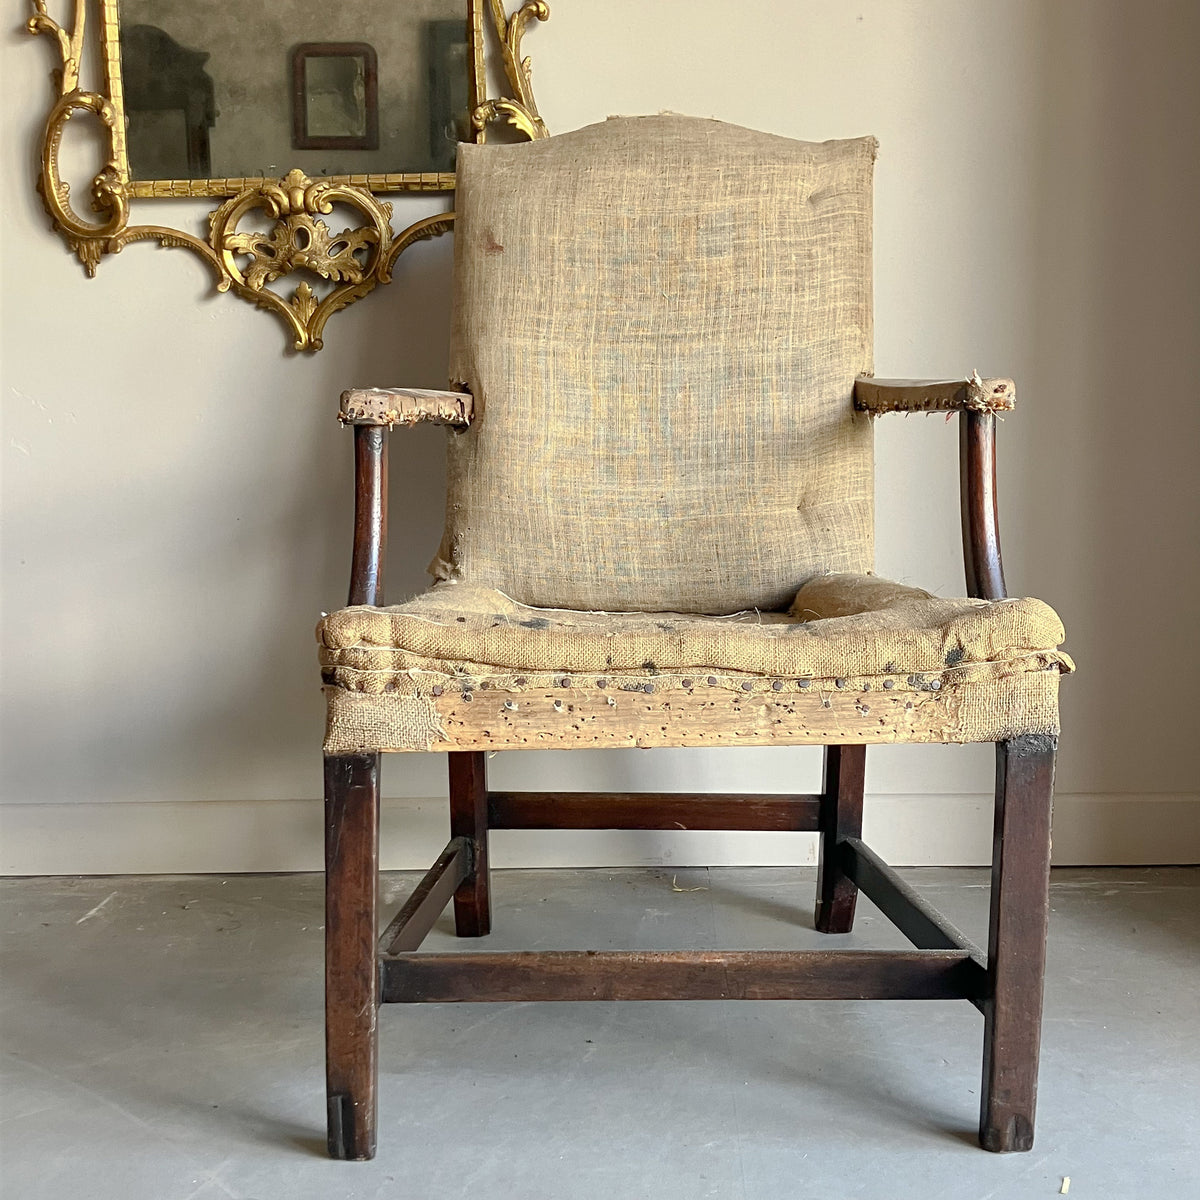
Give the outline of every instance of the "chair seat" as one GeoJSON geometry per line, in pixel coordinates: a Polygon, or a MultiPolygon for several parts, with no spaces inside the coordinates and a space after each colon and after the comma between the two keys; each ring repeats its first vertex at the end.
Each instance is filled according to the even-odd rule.
{"type": "Polygon", "coordinates": [[[867,575],[825,575],[806,583],[788,612],[747,611],[725,616],[674,613],[592,612],[527,607],[492,589],[445,583],[399,606],[345,608],[322,619],[318,635],[329,712],[325,748],[328,753],[563,746],[656,746],[921,741],[995,741],[1030,733],[1058,733],[1057,683],[1073,663],[1057,647],[1064,637],[1061,621],[1042,601],[949,599],[867,575]]]}

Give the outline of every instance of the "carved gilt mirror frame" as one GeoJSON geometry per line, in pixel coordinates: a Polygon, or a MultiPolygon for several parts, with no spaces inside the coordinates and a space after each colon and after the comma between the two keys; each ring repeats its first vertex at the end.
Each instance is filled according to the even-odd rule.
{"type": "MultiPolygon", "coordinates": [[[[396,233],[392,225],[392,206],[378,194],[403,191],[450,192],[454,187],[453,172],[409,172],[318,176],[315,180],[297,167],[279,177],[251,176],[220,178],[149,180],[132,179],[127,142],[118,0],[99,0],[100,89],[81,88],[84,63],[89,56],[85,35],[89,0],[74,0],[70,27],[49,15],[47,0],[31,0],[34,12],[26,24],[30,34],[45,34],[56,43],[62,64],[50,75],[57,95],[46,122],[38,188],[53,224],[92,277],[102,259],[139,240],[192,250],[212,269],[217,291],[230,292],[283,318],[296,350],[318,351],[328,318],[389,281],[398,256],[414,242],[447,232],[454,222],[453,211],[429,216],[396,233]],[[59,157],[66,124],[77,113],[92,117],[105,141],[104,164],[90,184],[90,217],[73,208],[70,185],[60,175],[59,157]],[[211,197],[222,201],[208,216],[208,238],[165,224],[131,224],[132,201],[163,201],[180,197],[211,197]],[[335,234],[323,219],[336,206],[353,211],[360,223],[335,234]],[[280,278],[293,287],[289,295],[267,286],[280,278]],[[289,279],[299,272],[314,277],[321,294],[305,279],[289,279]]],[[[546,0],[526,0],[509,16],[505,0],[464,0],[471,139],[484,141],[489,124],[502,121],[530,140],[548,135],[532,94],[529,59],[521,57],[521,40],[529,22],[549,19],[546,0]],[[508,93],[488,98],[486,41],[496,45],[508,93]]]]}

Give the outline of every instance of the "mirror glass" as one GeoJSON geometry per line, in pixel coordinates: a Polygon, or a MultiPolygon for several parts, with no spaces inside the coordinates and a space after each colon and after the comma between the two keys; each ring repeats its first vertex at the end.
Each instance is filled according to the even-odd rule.
{"type": "Polygon", "coordinates": [[[467,0],[272,0],[268,3],[231,4],[226,0],[118,0],[122,76],[131,180],[278,177],[296,166],[310,176],[453,171],[456,143],[469,137],[467,0]]]}

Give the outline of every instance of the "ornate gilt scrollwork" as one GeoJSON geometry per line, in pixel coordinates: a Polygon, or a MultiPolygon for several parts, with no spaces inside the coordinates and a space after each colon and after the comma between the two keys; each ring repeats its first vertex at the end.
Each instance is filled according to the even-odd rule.
{"type": "Polygon", "coordinates": [[[27,24],[30,33],[47,35],[57,43],[62,64],[51,73],[58,96],[47,119],[38,189],[53,220],[83,264],[89,276],[94,275],[101,256],[108,250],[107,242],[126,227],[130,210],[113,132],[119,120],[119,113],[107,95],[79,89],[79,75],[83,54],[86,18],[86,0],[75,0],[72,26],[69,32],[48,14],[45,0],[32,0],[34,11],[27,24]],[[100,219],[94,221],[76,212],[71,203],[70,187],[59,175],[58,158],[66,124],[75,113],[89,113],[102,124],[110,151],[106,162],[91,184],[91,209],[100,219]]]}
{"type": "MultiPolygon", "coordinates": [[[[407,175],[310,179],[297,169],[278,179],[173,181],[166,191],[131,183],[126,151],[116,0],[100,0],[104,91],[87,91],[79,88],[84,46],[87,0],[75,0],[69,30],[49,15],[46,0],[31,0],[34,11],[27,24],[30,33],[48,36],[58,47],[61,66],[51,73],[57,96],[47,120],[38,187],[52,222],[92,277],[103,257],[141,240],[192,250],[212,269],[217,291],[228,291],[284,319],[296,350],[319,351],[328,318],[391,279],[398,256],[414,242],[446,233],[453,225],[453,212],[434,214],[396,234],[392,226],[392,205],[375,197],[370,186],[381,180],[384,189],[446,190],[450,178],[407,175]],[[105,163],[90,185],[91,219],[72,207],[70,186],[60,177],[58,161],[65,125],[77,113],[93,117],[108,145],[105,163]],[[129,225],[131,198],[175,194],[228,196],[209,216],[208,239],[166,225],[129,225]],[[335,233],[324,219],[338,205],[355,211],[362,223],[335,233]],[[302,272],[329,286],[322,296],[302,277],[287,297],[268,285],[302,272]],[[267,230],[240,228],[245,218],[257,215],[272,223],[267,230]]],[[[525,25],[550,16],[545,0],[528,0],[509,18],[502,0],[486,0],[513,96],[487,99],[482,45],[484,0],[469,0],[469,24],[473,46],[472,124],[480,141],[489,122],[504,119],[530,139],[548,135],[532,95],[529,59],[519,57],[525,25]]]]}
{"type": "Polygon", "coordinates": [[[547,21],[550,15],[548,4],[543,0],[527,0],[510,18],[505,15],[503,0],[489,0],[491,16],[500,44],[503,65],[506,77],[514,93],[512,98],[503,97],[485,100],[474,109],[471,121],[482,138],[488,124],[497,120],[505,120],[531,140],[548,136],[548,130],[538,111],[532,92],[531,59],[521,57],[521,44],[526,27],[532,20],[547,21]]]}
{"type": "Polygon", "coordinates": [[[278,314],[291,326],[296,349],[321,349],[324,324],[332,314],[370,292],[380,281],[380,270],[392,241],[391,205],[360,189],[325,181],[313,181],[296,169],[278,182],[247,191],[224,202],[210,216],[210,241],[236,294],[278,314]],[[336,286],[321,299],[303,279],[288,299],[269,289],[266,284],[304,269],[336,286]],[[336,202],[358,210],[367,223],[334,234],[318,214],[330,214],[336,202]],[[238,232],[242,218],[257,208],[275,222],[267,232],[238,232]]]}

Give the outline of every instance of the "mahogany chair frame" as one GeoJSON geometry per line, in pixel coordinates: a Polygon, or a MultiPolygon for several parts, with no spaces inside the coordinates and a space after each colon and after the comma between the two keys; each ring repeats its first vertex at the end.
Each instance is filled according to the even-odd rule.
{"type": "MultiPolygon", "coordinates": [[[[375,1153],[378,1055],[377,1008],[380,1003],[600,1000],[963,999],[983,1013],[984,1035],[980,1144],[991,1152],[1029,1150],[1033,1139],[1048,908],[1051,805],[1056,738],[1030,734],[996,744],[995,808],[988,944],[981,950],[935,910],[865,843],[861,838],[866,745],[827,745],[822,793],[815,795],[729,795],[508,792],[488,789],[485,751],[449,752],[451,841],[380,937],[377,910],[380,754],[326,755],[326,990],[328,1149],[335,1159],[368,1159],[375,1153]],[[851,931],[858,892],[863,891],[909,940],[912,950],[418,953],[444,906],[452,901],[458,937],[486,936],[491,923],[487,833],[492,829],[679,829],[820,832],[816,929],[832,935],[851,931]]],[[[946,402],[959,411],[962,530],[968,594],[983,599],[1005,598],[996,503],[995,414],[946,402]]],[[[350,604],[381,605],[386,546],[388,429],[379,425],[355,425],[356,492],[350,604]]],[[[896,381],[897,395],[918,386],[896,381]]]]}

